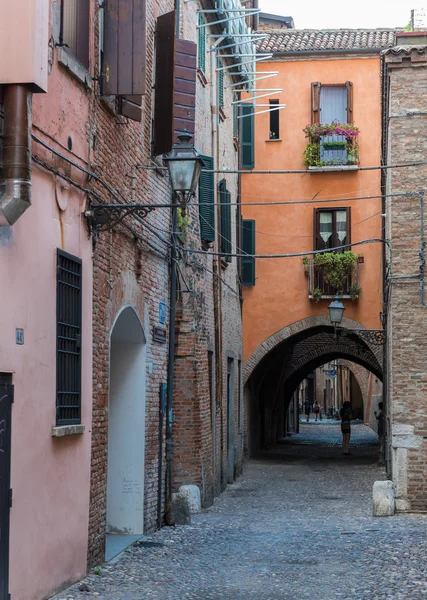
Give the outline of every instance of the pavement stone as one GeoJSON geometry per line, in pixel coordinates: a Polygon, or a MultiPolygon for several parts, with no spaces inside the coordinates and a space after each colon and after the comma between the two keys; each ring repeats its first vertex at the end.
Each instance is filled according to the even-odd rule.
{"type": "Polygon", "coordinates": [[[56,596],[54,600],[173,600],[416,600],[427,599],[427,516],[411,514],[382,518],[372,517],[372,484],[387,477],[378,460],[377,434],[362,424],[353,424],[349,456],[342,456],[340,427],[336,422],[324,420],[316,424],[301,424],[301,433],[286,439],[273,450],[247,463],[243,476],[217,499],[212,507],[193,517],[191,526],[165,528],[126,551],[119,560],[102,566],[99,575],[92,573],[83,581],[56,596]],[[78,591],[83,583],[89,591],[78,591]]]}

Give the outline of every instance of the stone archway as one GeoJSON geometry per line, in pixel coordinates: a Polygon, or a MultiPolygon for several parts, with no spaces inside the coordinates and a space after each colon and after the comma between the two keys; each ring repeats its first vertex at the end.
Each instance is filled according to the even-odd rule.
{"type": "MultiPolygon", "coordinates": [[[[245,385],[252,373],[262,360],[267,355],[278,346],[293,336],[316,327],[331,327],[329,316],[325,314],[308,317],[299,321],[293,323],[281,329],[268,338],[254,350],[245,363],[243,376],[245,385]]],[[[341,327],[351,329],[365,329],[365,327],[358,322],[344,317],[342,321],[341,327]]],[[[379,365],[382,365],[382,359],[383,351],[381,346],[366,344],[377,359],[379,365]]]]}
{"type": "Polygon", "coordinates": [[[344,359],[364,367],[382,379],[382,347],[367,344],[357,333],[357,329],[364,329],[360,323],[344,318],[341,326],[350,330],[345,337],[335,335],[327,314],[311,317],[295,323],[277,332],[257,348],[246,362],[244,374],[250,413],[250,443],[252,453],[263,446],[270,447],[283,435],[284,418],[294,391],[302,380],[311,372],[322,365],[335,359],[344,359]]]}

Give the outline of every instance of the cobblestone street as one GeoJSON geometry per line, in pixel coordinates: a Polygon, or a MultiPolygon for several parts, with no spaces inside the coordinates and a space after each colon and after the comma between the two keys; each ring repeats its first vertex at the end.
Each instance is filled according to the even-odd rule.
{"type": "Polygon", "coordinates": [[[250,600],[332,600],[427,599],[427,516],[410,515],[379,519],[371,516],[372,483],[386,477],[378,462],[377,435],[361,423],[352,427],[351,456],[342,456],[340,430],[338,425],[325,420],[320,423],[301,424],[301,434],[294,436],[260,459],[248,462],[243,476],[220,497],[211,508],[193,517],[192,526],[164,529],[126,551],[119,560],[108,564],[82,582],[57,595],[54,599],[146,600],[250,600]]]}

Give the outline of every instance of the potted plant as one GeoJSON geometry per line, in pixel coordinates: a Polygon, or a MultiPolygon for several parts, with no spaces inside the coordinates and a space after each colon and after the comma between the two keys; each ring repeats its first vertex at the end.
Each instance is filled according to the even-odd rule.
{"type": "Polygon", "coordinates": [[[345,288],[349,277],[352,274],[354,266],[358,260],[356,254],[351,251],[346,251],[341,253],[335,252],[327,252],[315,255],[314,264],[318,267],[322,268],[325,283],[334,288],[338,294],[343,294],[345,288]]]}
{"type": "Polygon", "coordinates": [[[302,257],[301,261],[303,265],[304,269],[304,273],[308,276],[309,268],[309,260],[308,256],[303,256],[305,257],[302,257]]]}
{"type": "Polygon", "coordinates": [[[319,288],[314,288],[311,293],[311,295],[312,299],[316,302],[319,302],[321,299],[323,295],[323,293],[321,289],[319,288]]]}

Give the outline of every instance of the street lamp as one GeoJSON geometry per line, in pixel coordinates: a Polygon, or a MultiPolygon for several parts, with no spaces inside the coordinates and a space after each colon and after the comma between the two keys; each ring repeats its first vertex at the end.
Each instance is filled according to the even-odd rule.
{"type": "Polygon", "coordinates": [[[345,308],[341,301],[338,299],[333,300],[328,307],[329,313],[330,322],[334,327],[335,335],[337,332],[337,328],[341,323],[343,315],[345,308]]]}
{"type": "Polygon", "coordinates": [[[173,145],[171,152],[162,158],[167,165],[171,181],[171,185],[180,205],[183,214],[185,214],[187,203],[191,197],[195,195],[199,180],[202,166],[204,165],[203,161],[191,142],[192,136],[187,133],[181,133],[178,137],[179,143],[173,145]]]}

